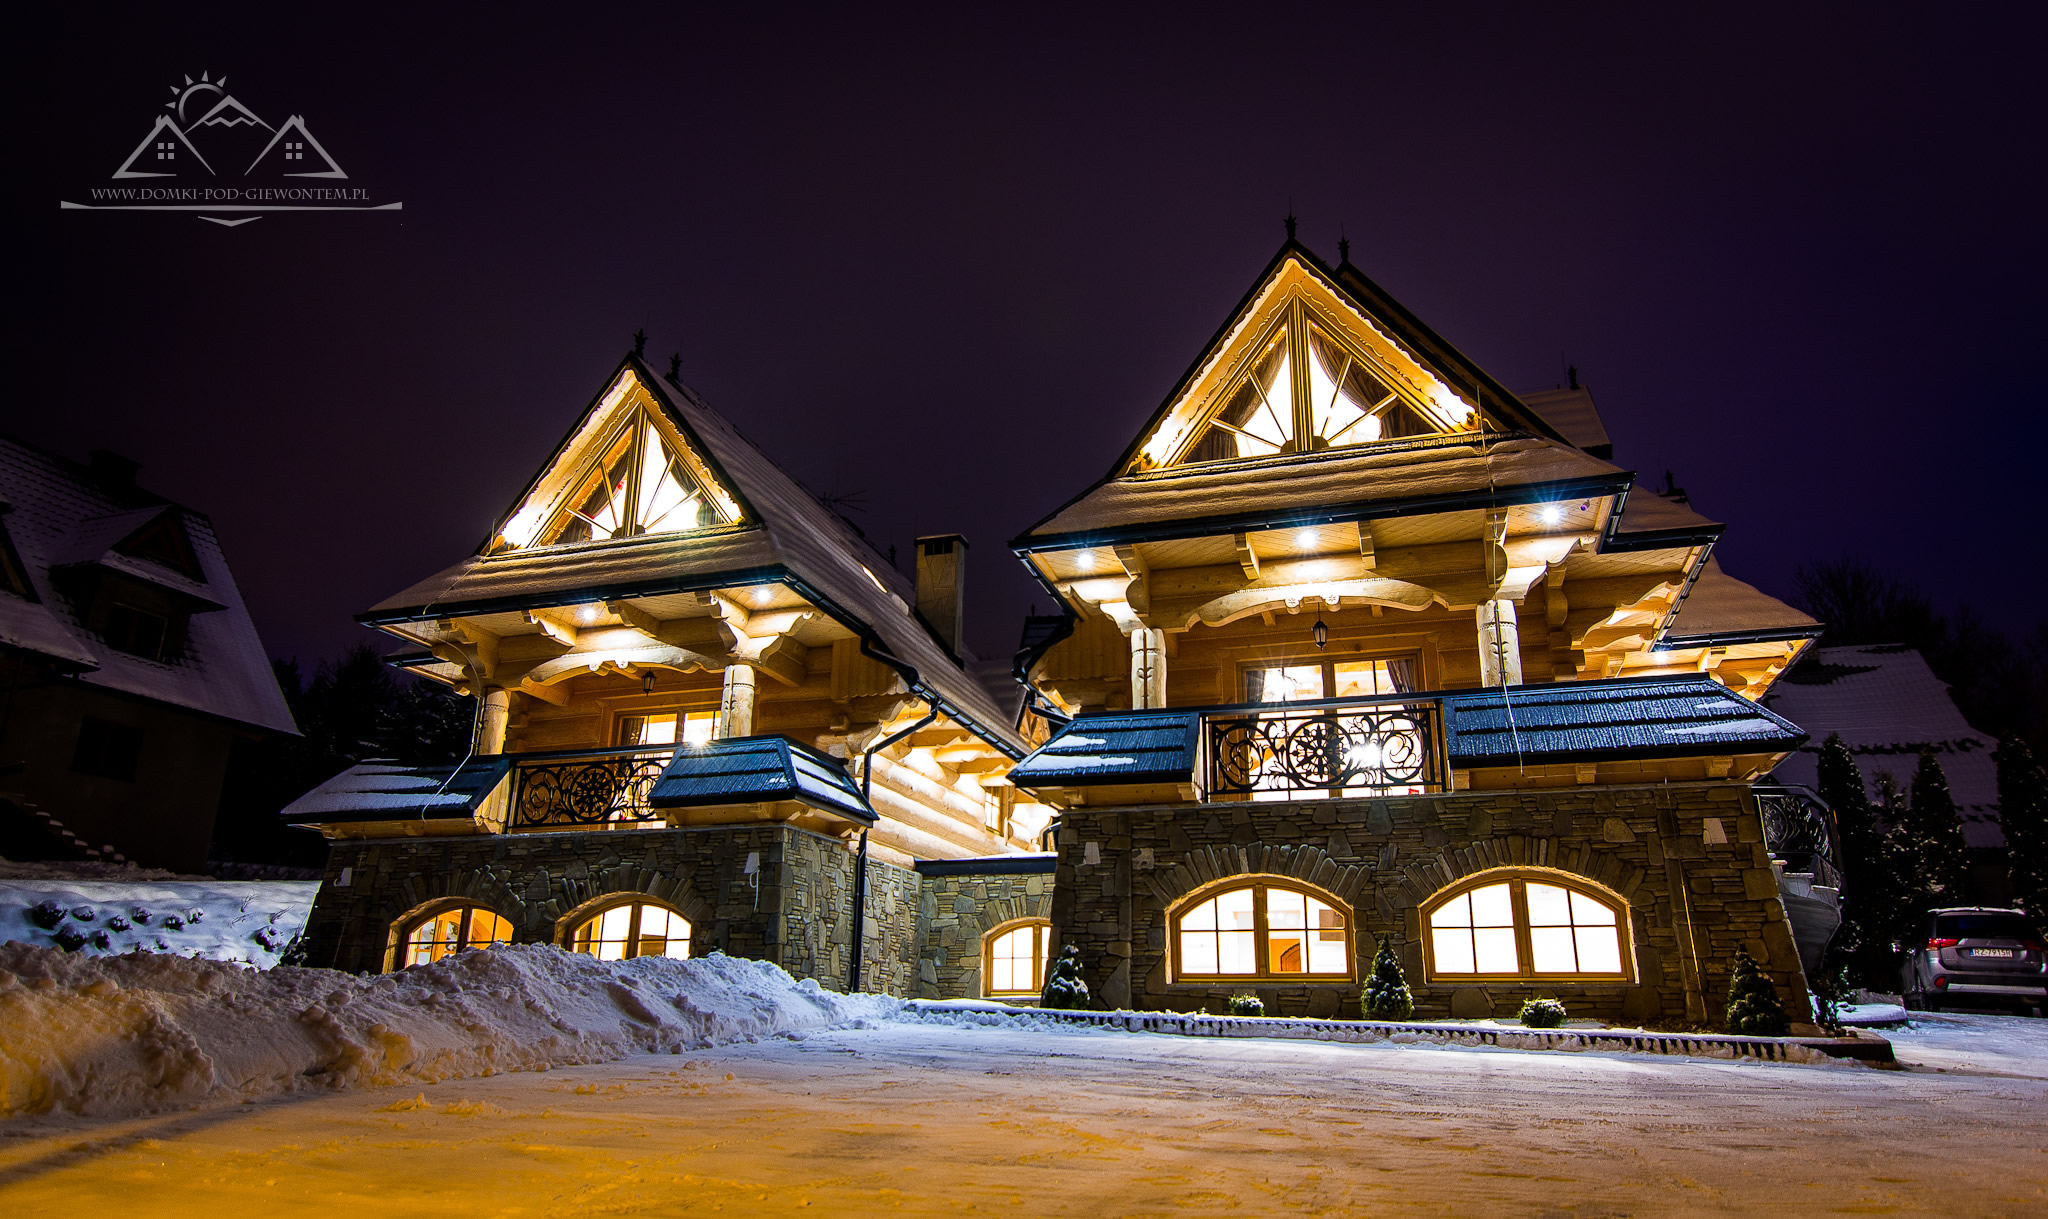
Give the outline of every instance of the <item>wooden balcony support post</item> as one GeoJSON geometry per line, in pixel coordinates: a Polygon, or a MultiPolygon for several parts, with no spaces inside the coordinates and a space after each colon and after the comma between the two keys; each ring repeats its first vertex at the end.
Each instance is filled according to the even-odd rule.
{"type": "Polygon", "coordinates": [[[1130,633],[1132,698],[1132,709],[1157,709],[1166,706],[1166,654],[1165,633],[1163,629],[1140,626],[1130,633]]]}
{"type": "Polygon", "coordinates": [[[497,755],[503,753],[509,716],[510,692],[503,687],[493,686],[486,689],[482,697],[482,710],[477,722],[475,753],[479,755],[497,755]]]}
{"type": "Polygon", "coordinates": [[[723,671],[723,686],[720,705],[714,725],[713,738],[720,740],[752,736],[757,680],[755,669],[745,664],[728,664],[723,671]]]}
{"type": "Polygon", "coordinates": [[[1483,602],[1477,607],[1477,628],[1481,667],[1481,683],[1486,686],[1506,686],[1523,684],[1523,673],[1515,606],[1511,600],[1500,599],[1483,602]]]}

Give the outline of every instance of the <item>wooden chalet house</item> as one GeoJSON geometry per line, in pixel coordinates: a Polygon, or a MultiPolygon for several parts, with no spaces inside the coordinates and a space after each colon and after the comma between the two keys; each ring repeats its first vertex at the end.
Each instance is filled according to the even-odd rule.
{"type": "Polygon", "coordinates": [[[1017,689],[1005,706],[962,667],[962,538],[919,539],[916,585],[673,377],[657,377],[634,355],[623,362],[475,553],[360,616],[406,646],[397,661],[479,700],[475,755],[453,770],[361,765],[293,804],[285,816],[332,839],[331,864],[308,930],[313,963],[357,970],[391,969],[498,942],[550,942],[611,958],[723,951],[766,959],[829,984],[905,993],[914,986],[920,945],[921,862],[973,859],[1032,850],[1051,812],[1009,786],[1004,776],[1029,745],[1017,729],[1017,689]]]}
{"type": "Polygon", "coordinates": [[[1800,1012],[1805,981],[1752,786],[1805,738],[1755,701],[1819,631],[1813,620],[1723,573],[1711,556],[1722,527],[1615,466],[1590,395],[1576,388],[1518,398],[1349,264],[1327,265],[1291,237],[1108,475],[1018,537],[1013,548],[1061,605],[1066,619],[1020,657],[1019,673],[1050,718],[1072,717],[1009,775],[1012,783],[1059,809],[1052,935],[1079,948],[1094,990],[1112,1007],[1219,1010],[1232,993],[1257,990],[1271,1015],[1353,1015],[1378,940],[1397,947],[1422,1017],[1512,1015],[1527,997],[1560,996],[1575,1016],[1700,1023],[1718,1018],[1734,950],[1746,947],[1800,1012]]]}

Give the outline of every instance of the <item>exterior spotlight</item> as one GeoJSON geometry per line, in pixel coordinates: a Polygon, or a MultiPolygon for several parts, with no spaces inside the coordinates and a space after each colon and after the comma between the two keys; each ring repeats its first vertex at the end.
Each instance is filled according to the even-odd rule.
{"type": "Polygon", "coordinates": [[[1562,519],[1564,509],[1558,504],[1546,504],[1540,509],[1539,516],[1544,523],[1553,525],[1559,523],[1562,519]]]}
{"type": "Polygon", "coordinates": [[[1328,641],[1328,628],[1319,615],[1312,627],[1312,634],[1316,647],[1320,650],[1325,649],[1328,641]]]}
{"type": "Polygon", "coordinates": [[[1317,537],[1315,530],[1306,528],[1298,531],[1295,538],[1296,545],[1300,548],[1307,549],[1315,544],[1317,537]]]}
{"type": "Polygon", "coordinates": [[[584,624],[594,623],[599,615],[596,605],[585,605],[580,608],[578,615],[580,622],[584,624]]]}
{"type": "Polygon", "coordinates": [[[1095,556],[1093,551],[1083,550],[1077,555],[1076,564],[1078,570],[1084,573],[1092,572],[1095,567],[1095,556]]]}
{"type": "Polygon", "coordinates": [[[656,680],[655,673],[650,670],[644,672],[641,683],[644,694],[650,695],[655,692],[656,680]]]}

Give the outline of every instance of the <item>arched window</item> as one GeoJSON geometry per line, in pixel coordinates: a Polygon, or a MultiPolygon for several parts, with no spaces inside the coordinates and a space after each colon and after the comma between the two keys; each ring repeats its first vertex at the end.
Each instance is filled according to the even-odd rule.
{"type": "Polygon", "coordinates": [[[471,905],[458,905],[441,909],[403,927],[398,954],[398,964],[402,967],[431,963],[469,948],[483,948],[510,943],[512,928],[509,922],[487,908],[471,905]]]}
{"type": "Polygon", "coordinates": [[[1005,924],[990,931],[984,938],[984,967],[985,991],[990,996],[1035,995],[1042,991],[1048,958],[1051,926],[1049,920],[1033,919],[1005,924]]]}
{"type": "Polygon", "coordinates": [[[1317,978],[1346,981],[1353,976],[1349,912],[1334,896],[1293,882],[1276,878],[1238,882],[1196,895],[1193,901],[1180,907],[1172,918],[1177,979],[1199,978],[1302,980],[1317,978]]]}
{"type": "Polygon", "coordinates": [[[1626,980],[1632,975],[1626,904],[1607,892],[1559,873],[1531,870],[1496,869],[1470,878],[1424,905],[1428,972],[1433,979],[1549,979],[1626,980]]]}
{"type": "Polygon", "coordinates": [[[644,900],[629,900],[612,905],[593,914],[575,927],[567,937],[566,946],[574,951],[593,955],[602,960],[618,960],[644,956],[687,958],[690,954],[691,926],[681,914],[655,902],[644,900]]]}

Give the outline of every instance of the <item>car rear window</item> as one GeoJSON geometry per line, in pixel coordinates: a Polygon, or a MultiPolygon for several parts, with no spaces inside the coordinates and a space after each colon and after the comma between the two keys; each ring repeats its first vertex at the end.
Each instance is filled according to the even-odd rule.
{"type": "Polygon", "coordinates": [[[1953,914],[1938,916],[1938,935],[1951,938],[2004,938],[2025,939],[2034,937],[2037,933],[2025,917],[2014,914],[1953,914]]]}

